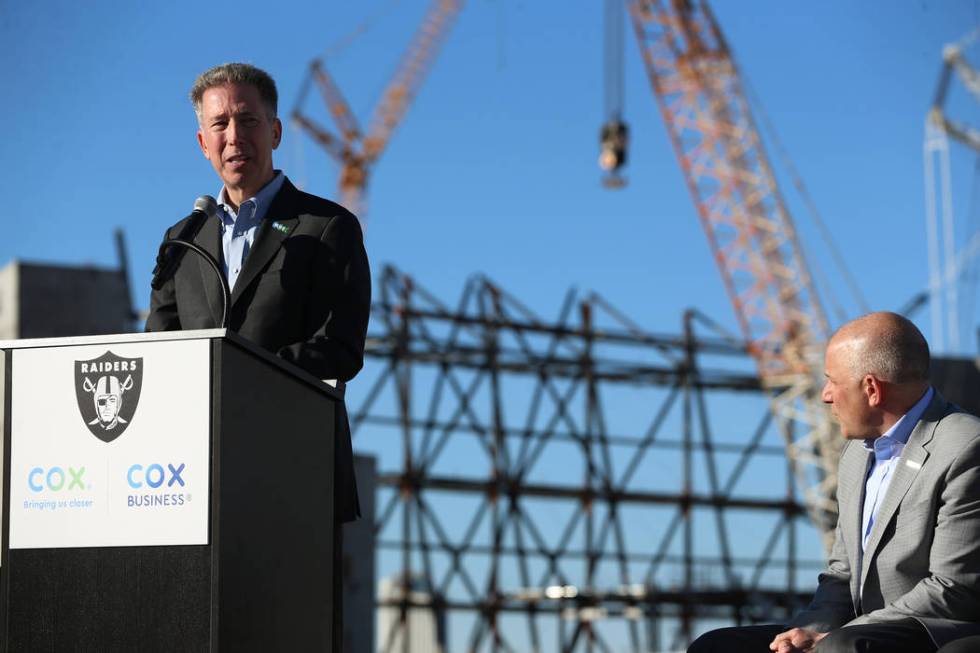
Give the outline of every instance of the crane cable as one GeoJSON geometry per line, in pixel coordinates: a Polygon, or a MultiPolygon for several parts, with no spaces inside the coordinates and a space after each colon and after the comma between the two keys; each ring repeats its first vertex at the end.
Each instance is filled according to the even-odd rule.
{"type": "Polygon", "coordinates": [[[605,120],[622,120],[624,104],[624,25],[625,21],[623,0],[605,0],[604,76],[605,88],[604,100],[605,120]]]}
{"type": "Polygon", "coordinates": [[[326,59],[333,58],[351,46],[355,40],[372,29],[380,21],[392,12],[401,0],[390,0],[385,4],[378,8],[372,13],[362,20],[359,24],[346,34],[329,45],[322,52],[319,58],[326,59]]]}
{"type": "Polygon", "coordinates": [[[621,169],[628,161],[629,129],[623,118],[624,108],[624,45],[625,11],[623,0],[605,0],[604,51],[604,114],[599,136],[600,145],[599,166],[606,174],[601,181],[608,188],[623,188],[626,184],[626,179],[619,174],[621,169]]]}
{"type": "MultiPolygon", "coordinates": [[[[778,136],[774,126],[743,70],[742,79],[749,101],[760,117],[763,126],[782,164],[785,168],[795,188],[802,198],[811,218],[829,251],[836,265],[858,306],[861,313],[866,313],[870,311],[868,304],[844,260],[830,232],[822,218],[807,188],[778,136]]],[[[838,302],[830,284],[825,283],[826,291],[829,294],[839,321],[844,322],[849,318],[838,302]]],[[[815,265],[814,272],[823,278],[819,268],[815,265]]]]}

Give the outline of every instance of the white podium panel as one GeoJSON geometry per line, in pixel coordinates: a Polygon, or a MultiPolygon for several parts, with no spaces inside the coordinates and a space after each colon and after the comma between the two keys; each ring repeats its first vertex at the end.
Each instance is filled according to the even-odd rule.
{"type": "Polygon", "coordinates": [[[11,354],[10,549],[208,544],[209,497],[210,363],[209,340],[177,340],[16,349],[11,354]]]}

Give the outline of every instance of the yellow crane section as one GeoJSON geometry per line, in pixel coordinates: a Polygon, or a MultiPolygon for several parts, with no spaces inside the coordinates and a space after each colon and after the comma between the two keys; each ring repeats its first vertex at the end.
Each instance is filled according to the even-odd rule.
{"type": "Polygon", "coordinates": [[[339,202],[356,214],[365,226],[366,210],[364,195],[371,166],[383,152],[394,131],[406,113],[463,3],[462,0],[435,0],[430,6],[392,79],[387,86],[368,124],[368,132],[363,132],[343,95],[320,59],[311,62],[308,78],[292,115],[292,120],[324,148],[341,166],[339,186],[339,202]],[[306,92],[311,82],[317,86],[327,109],[335,123],[340,135],[335,134],[309,117],[301,108],[306,92]]]}

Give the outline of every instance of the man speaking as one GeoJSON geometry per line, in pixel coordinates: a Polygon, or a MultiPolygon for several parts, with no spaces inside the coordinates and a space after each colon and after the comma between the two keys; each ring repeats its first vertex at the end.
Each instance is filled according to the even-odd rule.
{"type": "MultiPolygon", "coordinates": [[[[164,241],[184,235],[220,262],[231,292],[228,328],[321,379],[351,380],[361,368],[370,306],[370,274],[358,219],[338,204],[297,190],[273,165],[272,153],[280,143],[283,128],[277,116],[278,96],[274,80],[265,72],[249,64],[231,63],[211,68],[197,78],[189,94],[199,123],[197,138],[201,151],[212,164],[223,184],[218,196],[218,213],[188,231],[188,222],[199,219],[192,216],[167,229],[164,241]]],[[[223,308],[220,281],[200,256],[184,256],[173,272],[155,284],[146,331],[218,328],[223,308]]],[[[335,456],[335,514],[338,522],[351,521],[359,515],[349,432],[345,413],[337,422],[335,456]]]]}
{"type": "MultiPolygon", "coordinates": [[[[283,128],[277,116],[277,90],[270,75],[251,65],[234,63],[215,67],[197,77],[190,94],[198,120],[197,142],[223,182],[218,199],[218,219],[208,219],[192,240],[221,261],[232,294],[228,328],[319,377],[348,381],[361,369],[370,304],[370,274],[359,225],[353,214],[337,204],[297,190],[281,172],[273,169],[272,152],[280,143],[283,128]]],[[[221,310],[220,285],[198,257],[185,256],[172,278],[151,294],[151,310],[145,327],[149,331],[213,328],[219,326],[221,310]]],[[[168,229],[165,240],[182,232],[185,220],[168,229]]]]}

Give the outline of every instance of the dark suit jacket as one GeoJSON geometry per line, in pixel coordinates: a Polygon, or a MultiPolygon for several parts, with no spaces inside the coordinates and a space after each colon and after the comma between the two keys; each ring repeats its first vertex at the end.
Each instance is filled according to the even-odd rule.
{"type": "Polygon", "coordinates": [[[960,411],[936,392],[905,445],[880,507],[863,553],[860,534],[869,454],[858,442],[848,441],[841,455],[838,477],[839,517],[833,549],[811,605],[789,624],[825,632],[841,627],[914,618],[923,624],[935,642],[940,645],[962,636],[980,634],[980,419],[960,411]]]}
{"type": "MultiPolygon", "coordinates": [[[[254,242],[232,292],[228,328],[320,378],[348,381],[361,369],[370,306],[370,274],[359,223],[351,213],[333,202],[299,191],[286,179],[258,228],[254,242]]],[[[146,331],[207,329],[219,327],[222,308],[220,283],[203,258],[187,251],[175,273],[159,291],[153,291],[146,331]]],[[[357,514],[349,433],[345,414],[338,421],[336,487],[338,499],[352,491],[353,504],[337,503],[338,520],[352,520],[357,514]]],[[[193,241],[221,262],[222,258],[220,221],[209,218],[193,241]]],[[[182,229],[186,219],[167,230],[164,240],[174,238],[182,229]]]]}

